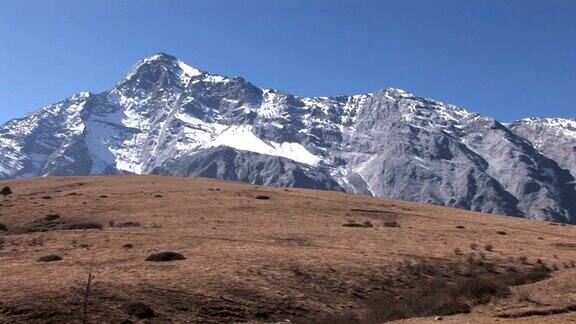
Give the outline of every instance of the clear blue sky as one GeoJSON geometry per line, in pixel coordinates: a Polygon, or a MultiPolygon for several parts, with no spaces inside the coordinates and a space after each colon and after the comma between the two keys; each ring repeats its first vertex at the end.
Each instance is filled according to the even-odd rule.
{"type": "Polygon", "coordinates": [[[576,117],[576,0],[485,0],[481,1],[447,0],[396,1],[328,0],[212,0],[208,1],[48,0],[0,0],[0,122],[5,121],[65,98],[78,91],[100,92],[110,88],[138,59],[159,52],[167,52],[209,72],[243,77],[259,86],[285,90],[297,95],[316,96],[363,93],[386,87],[403,88],[421,96],[434,98],[508,121],[529,116],[576,117]]]}

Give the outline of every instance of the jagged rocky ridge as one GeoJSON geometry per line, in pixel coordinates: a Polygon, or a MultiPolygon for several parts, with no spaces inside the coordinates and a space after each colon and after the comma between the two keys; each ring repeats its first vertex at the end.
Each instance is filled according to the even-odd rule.
{"type": "Polygon", "coordinates": [[[418,97],[399,89],[386,89],[363,95],[307,98],[296,97],[284,92],[259,88],[241,78],[230,78],[201,71],[169,55],[158,54],[138,62],[121,81],[110,90],[99,94],[81,93],[22,118],[10,121],[0,127],[0,179],[58,175],[83,175],[128,173],[215,177],[273,186],[290,186],[344,191],[397,198],[500,214],[570,223],[576,223],[576,196],[574,181],[574,151],[565,152],[566,148],[575,147],[574,139],[562,132],[544,131],[545,125],[537,120],[523,121],[506,126],[493,119],[433,100],[418,97]],[[559,139],[564,143],[556,149],[544,143],[543,136],[553,142],[559,139]]]}

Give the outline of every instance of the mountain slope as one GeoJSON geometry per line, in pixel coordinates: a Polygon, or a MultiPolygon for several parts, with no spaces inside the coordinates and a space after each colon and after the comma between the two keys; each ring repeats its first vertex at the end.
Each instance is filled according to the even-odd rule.
{"type": "Polygon", "coordinates": [[[84,305],[88,305],[87,323],[288,323],[379,323],[410,318],[410,323],[432,323],[438,315],[447,323],[569,323],[575,320],[576,271],[575,263],[576,227],[544,222],[528,221],[424,204],[320,190],[272,188],[204,178],[194,179],[153,176],[57,177],[3,181],[0,186],[10,186],[15,193],[6,200],[0,200],[0,323],[78,323],[84,305]],[[180,253],[186,259],[170,262],[149,262],[147,257],[162,251],[180,253]],[[94,275],[95,285],[87,303],[80,302],[79,286],[84,287],[90,270],[94,275]],[[155,312],[156,318],[143,319],[127,305],[144,303],[155,312]],[[40,258],[56,255],[63,259],[53,262],[38,262],[40,258]]]}
{"type": "Polygon", "coordinates": [[[576,222],[574,178],[548,155],[542,154],[528,141],[493,119],[432,100],[418,97],[398,89],[386,89],[363,95],[328,97],[302,98],[278,91],[259,88],[241,78],[230,78],[201,71],[169,55],[159,54],[140,61],[111,90],[100,94],[82,93],[21,119],[11,121],[0,128],[0,178],[16,178],[52,175],[147,174],[190,176],[207,176],[274,186],[294,186],[338,190],[424,202],[487,212],[572,223],[576,222]]]}
{"type": "Polygon", "coordinates": [[[576,119],[550,118],[527,118],[510,124],[508,127],[516,133],[530,141],[540,152],[558,162],[561,167],[570,171],[572,176],[576,176],[576,119]]]}

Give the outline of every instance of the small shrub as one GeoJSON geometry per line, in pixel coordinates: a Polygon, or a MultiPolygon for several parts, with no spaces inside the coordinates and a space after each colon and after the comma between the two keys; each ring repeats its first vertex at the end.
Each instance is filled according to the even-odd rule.
{"type": "Polygon", "coordinates": [[[364,227],[373,227],[373,224],[369,221],[364,221],[363,224],[364,227]]]}
{"type": "Polygon", "coordinates": [[[13,194],[13,192],[11,188],[9,187],[4,187],[0,190],[0,194],[5,197],[9,196],[9,195],[13,194]]]}
{"type": "Polygon", "coordinates": [[[455,248],[454,250],[454,254],[458,255],[462,255],[463,253],[461,252],[463,251],[458,248],[455,248]]]}
{"type": "Polygon", "coordinates": [[[182,254],[174,252],[161,252],[159,253],[153,254],[146,258],[146,261],[157,262],[166,262],[173,261],[184,260],[186,259],[182,254]]]}
{"type": "Polygon", "coordinates": [[[487,251],[491,251],[489,252],[493,251],[494,248],[493,245],[489,244],[486,244],[484,247],[484,249],[487,251]]]}
{"type": "Polygon", "coordinates": [[[113,220],[109,220],[108,223],[109,227],[115,227],[115,221],[113,220]]]}
{"type": "Polygon", "coordinates": [[[455,228],[460,229],[464,229],[466,228],[462,225],[457,225],[459,226],[455,226],[455,228]]]}
{"type": "Polygon", "coordinates": [[[472,243],[471,242],[470,247],[472,250],[476,250],[478,248],[478,244],[476,243],[472,243]]]}
{"type": "Polygon", "coordinates": [[[384,227],[396,228],[400,228],[401,227],[399,223],[397,221],[393,220],[394,221],[385,221],[383,225],[384,225],[384,227]]]}
{"type": "Polygon", "coordinates": [[[40,198],[42,199],[47,200],[51,200],[54,198],[50,196],[44,196],[42,197],[40,198]]]}
{"type": "Polygon", "coordinates": [[[0,224],[0,232],[4,232],[8,231],[8,228],[5,224],[1,223],[0,224]]]}
{"type": "Polygon", "coordinates": [[[137,318],[141,320],[145,319],[149,319],[155,317],[156,315],[154,311],[147,305],[142,303],[131,303],[124,306],[124,308],[125,312],[129,315],[137,318]]]}
{"type": "Polygon", "coordinates": [[[158,198],[162,198],[164,196],[160,194],[156,194],[154,197],[158,198]]]}
{"type": "Polygon", "coordinates": [[[134,247],[133,244],[127,243],[122,246],[122,247],[126,249],[132,249],[134,247]]]}
{"type": "Polygon", "coordinates": [[[6,239],[4,237],[0,236],[0,249],[1,251],[4,247],[6,243],[6,239]]]}
{"type": "Polygon", "coordinates": [[[42,257],[38,259],[38,262],[52,262],[61,261],[62,259],[63,258],[57,255],[53,254],[51,255],[47,255],[42,257]]]}
{"type": "Polygon", "coordinates": [[[106,195],[100,195],[100,198],[104,198],[104,199],[109,197],[106,195]]]}
{"type": "Polygon", "coordinates": [[[270,198],[269,196],[265,195],[259,195],[255,197],[255,199],[262,200],[269,200],[270,198]]]}
{"type": "Polygon", "coordinates": [[[501,230],[499,231],[495,232],[499,235],[507,235],[507,232],[501,230]]]}

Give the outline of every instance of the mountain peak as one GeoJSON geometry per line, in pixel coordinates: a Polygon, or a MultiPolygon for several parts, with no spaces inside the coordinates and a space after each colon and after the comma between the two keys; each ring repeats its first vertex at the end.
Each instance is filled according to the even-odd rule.
{"type": "Polygon", "coordinates": [[[148,68],[156,66],[172,66],[177,64],[178,60],[176,57],[163,53],[159,53],[144,58],[139,61],[134,65],[132,67],[124,79],[130,79],[140,71],[144,68],[148,68]]]}
{"type": "Polygon", "coordinates": [[[546,125],[565,125],[566,129],[556,132],[557,127],[506,128],[491,118],[468,112],[455,106],[414,95],[402,89],[386,88],[366,95],[329,97],[295,97],[285,92],[258,88],[243,80],[203,72],[168,54],[158,53],[140,60],[114,88],[101,94],[80,94],[0,127],[0,179],[55,175],[120,174],[124,173],[211,177],[271,185],[341,190],[378,196],[393,197],[488,212],[576,223],[575,188],[565,184],[574,181],[576,144],[571,136],[568,120],[550,119],[546,125]]]}
{"type": "Polygon", "coordinates": [[[185,62],[180,60],[174,56],[164,53],[158,53],[153,55],[146,57],[135,64],[124,78],[119,84],[122,85],[127,82],[139,84],[147,90],[155,84],[164,87],[174,85],[187,86],[193,77],[198,77],[206,72],[197,69],[185,62]]]}
{"type": "Polygon", "coordinates": [[[178,59],[174,56],[166,53],[160,52],[158,53],[157,53],[146,58],[150,59],[154,60],[155,59],[159,59],[172,60],[174,61],[178,59]]]}

